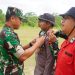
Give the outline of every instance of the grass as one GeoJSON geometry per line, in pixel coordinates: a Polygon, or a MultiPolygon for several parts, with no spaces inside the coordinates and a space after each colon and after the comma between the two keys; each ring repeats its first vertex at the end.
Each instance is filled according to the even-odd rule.
{"type": "MultiPolygon", "coordinates": [[[[18,30],[15,30],[16,33],[18,33],[18,35],[23,46],[24,45],[28,43],[33,39],[36,37],[37,37],[38,33],[39,33],[40,29],[36,27],[32,28],[34,27],[30,27],[26,26],[27,27],[22,27],[18,30]]],[[[35,61],[35,55],[34,53],[31,57],[24,62],[24,69],[25,75],[34,75],[35,61]]],[[[59,42],[59,47],[61,42],[62,44],[62,39],[58,38],[59,42]]],[[[2,29],[1,27],[0,30],[2,29]]]]}

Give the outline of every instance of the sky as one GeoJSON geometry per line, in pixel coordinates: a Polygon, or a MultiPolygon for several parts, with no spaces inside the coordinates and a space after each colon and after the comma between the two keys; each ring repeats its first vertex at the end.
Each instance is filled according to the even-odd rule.
{"type": "Polygon", "coordinates": [[[2,9],[4,13],[5,13],[8,7],[11,6],[16,7],[22,10],[24,14],[29,12],[33,12],[38,15],[45,13],[56,13],[60,14],[64,13],[69,9],[72,7],[75,7],[75,0],[0,0],[0,9],[2,9]]]}

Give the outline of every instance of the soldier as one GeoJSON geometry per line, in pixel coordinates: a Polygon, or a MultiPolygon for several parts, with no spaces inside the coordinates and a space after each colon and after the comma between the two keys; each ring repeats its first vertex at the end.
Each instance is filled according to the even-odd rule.
{"type": "MultiPolygon", "coordinates": [[[[53,51],[55,47],[56,52],[58,50],[57,46],[58,48],[58,46],[57,42],[52,44],[49,44],[48,40],[49,41],[46,37],[45,42],[39,49],[40,49],[40,50],[36,52],[36,65],[34,73],[34,75],[52,75],[54,63],[55,60],[54,55],[54,51],[53,51]]],[[[55,24],[55,20],[54,16],[48,13],[44,13],[44,14],[39,16],[38,21],[39,19],[38,24],[41,29],[40,34],[39,32],[39,37],[44,36],[48,37],[47,36],[48,29],[49,31],[53,29],[51,28],[53,28],[55,24]]]]}
{"type": "Polygon", "coordinates": [[[17,9],[19,8],[12,7],[8,7],[6,14],[6,22],[0,34],[0,75],[22,75],[22,74],[24,75],[23,70],[23,61],[25,60],[33,54],[37,48],[41,46],[43,44],[45,37],[43,36],[39,38],[38,39],[35,44],[31,47],[30,48],[31,44],[30,42],[28,45],[27,45],[23,47],[22,46],[20,43],[20,41],[17,34],[14,32],[14,29],[18,29],[20,26],[22,19],[23,19],[21,10],[17,9]]]}

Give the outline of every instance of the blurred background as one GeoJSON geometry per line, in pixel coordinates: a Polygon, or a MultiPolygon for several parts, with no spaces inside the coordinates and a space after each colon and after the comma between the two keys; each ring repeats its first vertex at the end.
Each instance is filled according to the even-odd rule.
{"type": "MultiPolygon", "coordinates": [[[[55,32],[56,30],[60,30],[61,28],[61,20],[62,18],[58,15],[64,13],[70,8],[73,7],[75,7],[75,0],[0,0],[0,32],[3,26],[4,26],[5,20],[5,13],[8,7],[11,6],[19,8],[23,11],[23,16],[25,19],[22,24],[19,30],[15,30],[15,32],[17,32],[20,38],[22,45],[24,45],[28,43],[33,39],[38,36],[38,34],[40,30],[40,28],[38,26],[38,16],[44,13],[50,13],[54,15],[55,17],[56,22],[56,26],[54,28],[55,32]]],[[[34,71],[35,65],[36,64],[35,61],[35,52],[34,55],[33,55],[28,59],[24,62],[24,71],[26,75],[34,75],[34,71]]],[[[63,39],[59,38],[58,37],[59,47],[60,47],[61,42],[62,44],[63,39]]]]}

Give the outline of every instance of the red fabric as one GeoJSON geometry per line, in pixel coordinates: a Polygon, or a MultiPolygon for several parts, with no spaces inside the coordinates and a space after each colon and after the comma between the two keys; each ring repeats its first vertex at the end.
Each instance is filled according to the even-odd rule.
{"type": "Polygon", "coordinates": [[[72,43],[71,43],[66,40],[66,42],[65,40],[61,46],[61,48],[58,54],[58,57],[56,66],[55,75],[75,75],[75,41],[72,43]]]}

